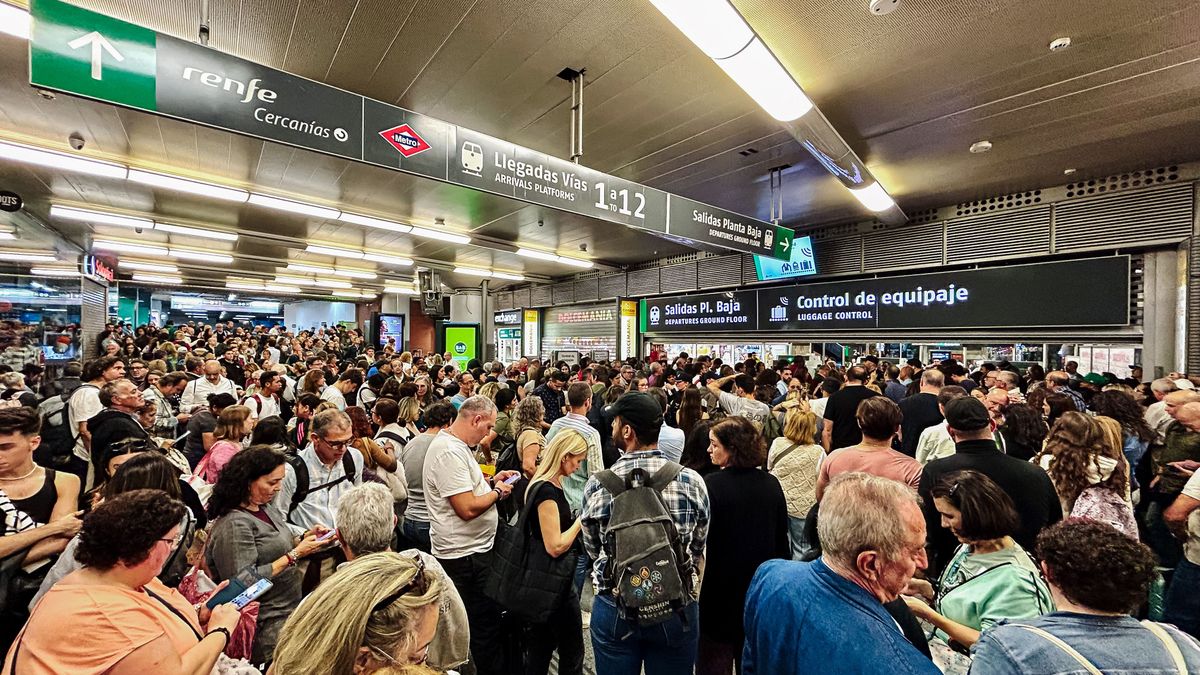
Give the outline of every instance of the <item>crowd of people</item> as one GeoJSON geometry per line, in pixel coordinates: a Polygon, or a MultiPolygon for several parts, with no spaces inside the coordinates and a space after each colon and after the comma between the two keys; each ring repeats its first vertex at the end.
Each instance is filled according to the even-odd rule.
{"type": "Polygon", "coordinates": [[[352,328],[301,331],[229,324],[106,327],[100,353],[47,379],[41,369],[4,366],[0,407],[0,640],[8,648],[3,673],[420,673],[660,675],[754,673],[1200,673],[1200,380],[1177,373],[1148,382],[1106,374],[985,363],[973,373],[958,362],[892,364],[869,354],[855,363],[735,362],[684,354],[613,363],[455,362],[450,356],[372,347],[352,328]]]}

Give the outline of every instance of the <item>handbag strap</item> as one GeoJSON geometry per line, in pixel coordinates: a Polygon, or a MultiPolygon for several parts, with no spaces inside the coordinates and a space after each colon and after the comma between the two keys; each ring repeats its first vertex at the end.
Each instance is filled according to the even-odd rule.
{"type": "Polygon", "coordinates": [[[1162,626],[1149,620],[1140,622],[1163,643],[1180,675],[1187,675],[1187,666],[1186,661],[1177,643],[1167,632],[1162,626]]]}
{"type": "Polygon", "coordinates": [[[777,455],[773,462],[770,462],[767,468],[768,471],[772,470],[775,466],[778,466],[779,462],[785,457],[798,448],[799,444],[797,443],[793,443],[777,455]]]}
{"type": "Polygon", "coordinates": [[[150,597],[156,600],[163,605],[166,609],[177,617],[189,627],[195,635],[198,640],[202,640],[204,637],[186,617],[182,613],[180,610],[169,603],[163,598],[154,593],[147,588],[143,588],[144,592],[150,597]]]}
{"type": "Polygon", "coordinates": [[[1073,658],[1091,675],[1103,675],[1102,672],[1076,650],[1059,638],[1040,628],[1024,624],[1008,624],[1016,627],[1021,628],[1037,635],[1048,641],[1073,658]]]}

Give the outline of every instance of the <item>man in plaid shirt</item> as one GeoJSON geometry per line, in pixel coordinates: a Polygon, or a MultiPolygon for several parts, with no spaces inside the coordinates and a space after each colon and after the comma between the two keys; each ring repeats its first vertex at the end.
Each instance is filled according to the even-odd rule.
{"type": "MultiPolygon", "coordinates": [[[[692,600],[681,613],[658,625],[642,627],[621,618],[612,596],[612,581],[606,573],[607,557],[603,544],[609,522],[613,497],[593,475],[585,486],[581,516],[584,547],[594,562],[595,601],[590,624],[597,672],[607,675],[638,675],[644,671],[648,675],[692,674],[695,663],[699,631],[697,598],[710,516],[709,497],[703,479],[692,469],[684,468],[661,494],[674,521],[683,547],[690,552],[695,573],[691,584],[692,600]]],[[[613,416],[612,441],[625,452],[610,468],[617,476],[624,478],[637,467],[652,475],[668,461],[657,447],[659,432],[663,424],[662,408],[647,392],[629,392],[605,410],[613,416]]]]}

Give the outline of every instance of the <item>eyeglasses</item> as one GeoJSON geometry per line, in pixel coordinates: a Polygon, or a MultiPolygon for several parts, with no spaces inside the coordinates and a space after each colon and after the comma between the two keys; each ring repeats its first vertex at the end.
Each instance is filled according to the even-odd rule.
{"type": "Polygon", "coordinates": [[[344,449],[352,442],[353,438],[348,438],[338,441],[332,441],[318,436],[318,438],[322,443],[335,450],[339,450],[344,449]]]}
{"type": "Polygon", "coordinates": [[[178,548],[183,538],[183,534],[182,532],[175,537],[171,539],[160,538],[158,541],[166,542],[171,544],[171,550],[178,548]]]}
{"type": "Polygon", "coordinates": [[[416,571],[411,579],[396,591],[375,604],[372,609],[372,613],[380,611],[388,606],[404,595],[415,587],[419,581],[423,579],[425,568],[423,559],[419,557],[415,558],[416,566],[416,571]]]}

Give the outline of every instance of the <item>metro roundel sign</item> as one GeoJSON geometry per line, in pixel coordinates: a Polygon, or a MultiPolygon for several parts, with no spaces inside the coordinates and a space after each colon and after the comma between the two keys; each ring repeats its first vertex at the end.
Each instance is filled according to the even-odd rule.
{"type": "Polygon", "coordinates": [[[413,156],[427,150],[431,147],[408,123],[380,132],[382,137],[406,158],[413,156]]]}

